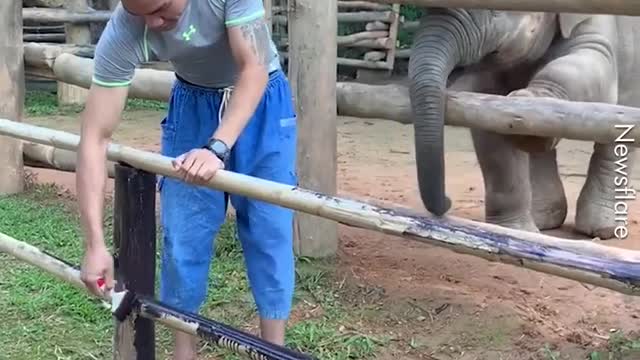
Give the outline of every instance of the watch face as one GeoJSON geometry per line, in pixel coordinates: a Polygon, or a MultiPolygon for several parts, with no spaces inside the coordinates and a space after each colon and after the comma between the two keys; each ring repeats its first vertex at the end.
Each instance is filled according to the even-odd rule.
{"type": "Polygon", "coordinates": [[[226,147],[222,142],[218,141],[214,141],[211,145],[211,149],[215,152],[222,155],[226,153],[227,151],[226,147]]]}

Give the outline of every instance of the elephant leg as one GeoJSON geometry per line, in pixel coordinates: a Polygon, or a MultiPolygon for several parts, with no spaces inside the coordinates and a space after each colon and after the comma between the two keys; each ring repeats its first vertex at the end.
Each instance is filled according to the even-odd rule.
{"type": "Polygon", "coordinates": [[[529,154],[530,168],[530,178],[532,190],[532,213],[536,226],[541,230],[555,229],[563,225],[567,215],[567,200],[562,181],[559,175],[557,161],[557,152],[555,149],[543,152],[534,152],[529,154]]]}
{"type": "Polygon", "coordinates": [[[517,229],[538,232],[537,228],[531,213],[531,189],[529,175],[529,158],[527,153],[515,148],[506,136],[477,129],[471,129],[471,134],[478,161],[483,175],[485,187],[485,216],[486,222],[517,229]]]}
{"type": "MultiPolygon", "coordinates": [[[[511,96],[528,96],[549,97],[575,101],[613,103],[618,103],[618,80],[615,56],[609,51],[613,48],[605,36],[585,36],[567,40],[559,44],[557,49],[551,52],[555,55],[536,72],[526,88],[512,93],[511,96]]],[[[613,200],[615,169],[613,147],[595,145],[585,184],[577,204],[575,226],[579,232],[592,236],[598,236],[604,239],[612,237],[615,228],[613,200]]],[[[563,193],[555,176],[545,180],[541,175],[541,182],[545,183],[545,187],[534,187],[533,200],[536,209],[551,208],[558,213],[563,214],[565,205],[553,199],[557,197],[561,198],[563,193]],[[546,187],[550,187],[555,192],[547,193],[546,187]]],[[[545,152],[554,149],[557,143],[555,139],[540,138],[536,147],[530,145],[535,142],[535,137],[512,138],[519,147],[532,152],[541,151],[545,152]],[[528,140],[518,144],[523,139],[528,140]]]]}
{"type": "Polygon", "coordinates": [[[587,178],[578,198],[575,221],[576,230],[584,234],[602,239],[608,239],[618,236],[622,238],[626,237],[625,230],[628,226],[627,207],[629,202],[635,200],[635,190],[626,182],[630,179],[636,152],[634,147],[625,147],[619,144],[596,144],[588,168],[587,178]],[[621,146],[616,150],[617,145],[621,146]]]}
{"type": "MultiPolygon", "coordinates": [[[[529,164],[528,154],[518,149],[509,141],[507,136],[474,128],[470,128],[471,135],[475,151],[483,177],[485,194],[485,220],[490,223],[517,229],[538,232],[531,214],[531,190],[529,178],[529,164]]],[[[523,73],[513,74],[507,74],[486,71],[488,72],[471,72],[463,74],[450,85],[449,89],[457,91],[469,91],[492,94],[505,95],[508,91],[510,85],[507,81],[518,81],[517,77],[523,73]]]]}

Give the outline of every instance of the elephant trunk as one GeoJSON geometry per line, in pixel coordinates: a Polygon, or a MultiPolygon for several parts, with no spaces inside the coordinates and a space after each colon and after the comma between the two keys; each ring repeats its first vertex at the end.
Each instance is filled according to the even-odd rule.
{"type": "Polygon", "coordinates": [[[447,9],[437,9],[435,13],[431,13],[422,20],[424,25],[415,35],[408,69],[410,81],[410,99],[414,120],[414,134],[418,183],[422,200],[428,211],[438,216],[445,214],[451,208],[451,200],[445,195],[444,162],[444,123],[447,79],[456,66],[465,63],[476,61],[483,55],[481,34],[485,32],[478,28],[478,18],[472,19],[469,13],[461,10],[447,9]]]}

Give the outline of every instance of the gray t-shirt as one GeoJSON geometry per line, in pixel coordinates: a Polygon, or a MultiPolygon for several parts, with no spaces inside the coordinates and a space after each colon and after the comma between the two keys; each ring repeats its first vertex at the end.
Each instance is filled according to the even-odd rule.
{"type": "MultiPolygon", "coordinates": [[[[173,30],[162,32],[155,32],[147,29],[142,17],[132,15],[119,4],[114,11],[99,40],[95,50],[93,82],[99,85],[110,87],[130,85],[135,69],[141,62],[156,61],[167,61],[172,64],[177,75],[189,82],[208,87],[226,87],[234,84],[237,76],[235,61],[231,52],[225,27],[242,25],[264,16],[265,12],[262,0],[189,0],[180,19],[173,30]]],[[[269,35],[270,51],[269,72],[279,69],[280,63],[277,49],[269,35]]]]}

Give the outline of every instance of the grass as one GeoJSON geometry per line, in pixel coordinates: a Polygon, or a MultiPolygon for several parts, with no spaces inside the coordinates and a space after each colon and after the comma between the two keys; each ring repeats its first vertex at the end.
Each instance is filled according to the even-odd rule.
{"type": "MultiPolygon", "coordinates": [[[[78,105],[58,105],[56,94],[52,92],[40,90],[28,90],[25,95],[25,115],[30,116],[61,115],[61,116],[68,115],[79,114],[82,110],[84,106],[78,105]]],[[[142,99],[133,99],[129,98],[125,106],[125,111],[140,110],[167,110],[167,105],[165,102],[142,99]]]]}
{"type": "MultiPolygon", "coordinates": [[[[0,254],[0,319],[0,358],[16,360],[27,359],[106,359],[112,357],[111,342],[113,325],[109,314],[87,295],[35,268],[0,254]]],[[[288,346],[312,353],[323,359],[364,359],[374,356],[382,342],[373,336],[347,330],[348,326],[361,320],[357,307],[341,299],[341,290],[333,277],[331,261],[311,261],[299,258],[297,266],[297,288],[295,300],[295,315],[300,318],[293,321],[287,333],[288,346]]],[[[74,264],[81,262],[81,238],[77,216],[73,208],[73,202],[61,197],[58,189],[51,185],[30,185],[27,191],[21,194],[0,198],[0,232],[29,243],[74,264]]],[[[234,237],[233,221],[231,218],[222,228],[216,242],[216,258],[212,267],[209,293],[203,315],[245,330],[255,329],[255,309],[246,278],[241,249],[234,237]]],[[[157,325],[157,353],[159,358],[164,358],[170,349],[170,337],[167,328],[157,325]]],[[[203,358],[217,356],[222,359],[237,359],[233,354],[206,346],[202,350],[203,358]]],[[[106,229],[110,229],[111,220],[108,215],[105,220],[106,229]]]]}

